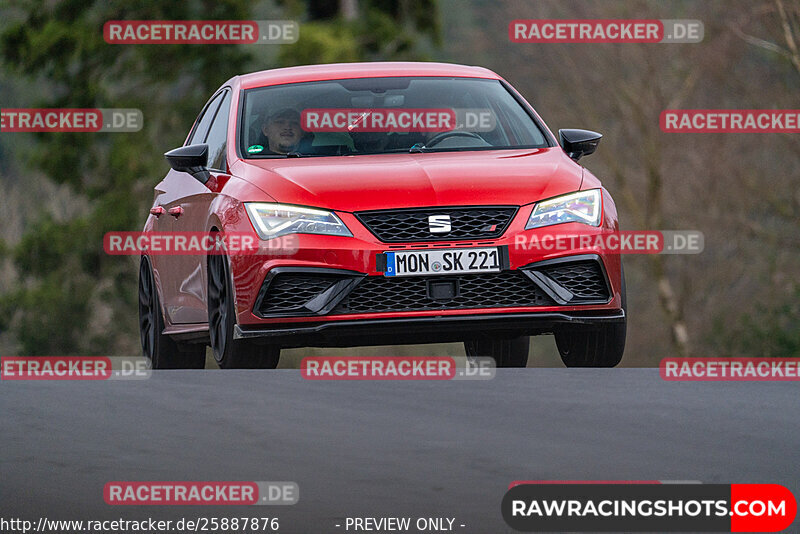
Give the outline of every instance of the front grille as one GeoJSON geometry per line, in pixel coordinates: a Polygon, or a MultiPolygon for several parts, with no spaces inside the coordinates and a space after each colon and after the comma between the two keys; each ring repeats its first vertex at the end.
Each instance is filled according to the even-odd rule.
{"type": "Polygon", "coordinates": [[[435,208],[388,210],[363,212],[355,213],[359,220],[382,242],[446,241],[496,238],[501,236],[515,215],[517,207],[481,207],[435,208]],[[451,231],[444,233],[431,233],[428,218],[433,215],[450,215],[451,231]]]}
{"type": "Polygon", "coordinates": [[[597,261],[589,260],[547,266],[535,269],[546,275],[571,292],[577,298],[585,300],[590,299],[607,300],[609,296],[608,288],[600,266],[597,261]]]}
{"type": "Polygon", "coordinates": [[[352,291],[334,310],[333,314],[417,311],[440,309],[457,309],[541,306],[552,305],[553,301],[523,273],[515,270],[495,273],[442,276],[423,276],[401,277],[370,276],[363,279],[352,291]],[[428,281],[439,282],[453,281],[458,293],[449,300],[435,300],[429,297],[428,281]]]}
{"type": "Polygon", "coordinates": [[[261,301],[257,311],[262,315],[298,311],[309,311],[304,309],[305,304],[329,288],[341,278],[339,277],[314,274],[280,273],[270,282],[266,292],[261,301]]]}

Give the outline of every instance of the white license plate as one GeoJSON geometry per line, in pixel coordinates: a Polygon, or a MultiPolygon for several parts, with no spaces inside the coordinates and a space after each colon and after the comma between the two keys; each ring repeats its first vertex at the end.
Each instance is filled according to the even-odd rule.
{"type": "Polygon", "coordinates": [[[496,272],[501,271],[500,258],[500,250],[496,247],[488,248],[448,249],[440,249],[386,252],[387,263],[385,276],[402,276],[496,272]]]}

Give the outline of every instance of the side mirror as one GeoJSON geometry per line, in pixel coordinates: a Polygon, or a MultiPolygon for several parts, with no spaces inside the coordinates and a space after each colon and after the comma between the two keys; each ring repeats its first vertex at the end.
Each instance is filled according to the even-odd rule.
{"type": "Polygon", "coordinates": [[[602,134],[588,130],[574,129],[561,129],[559,132],[559,139],[562,147],[569,157],[576,161],[583,156],[592,154],[596,149],[599,143],[602,138],[602,134]]]}
{"type": "Polygon", "coordinates": [[[204,184],[209,180],[210,174],[207,167],[208,155],[208,144],[196,144],[177,148],[166,153],[164,155],[171,167],[176,171],[189,173],[199,181],[204,184]]]}

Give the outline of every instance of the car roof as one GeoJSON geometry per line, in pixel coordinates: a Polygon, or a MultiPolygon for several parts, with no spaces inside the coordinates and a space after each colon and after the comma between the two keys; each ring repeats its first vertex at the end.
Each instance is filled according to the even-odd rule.
{"type": "Polygon", "coordinates": [[[267,70],[238,76],[230,80],[227,85],[237,85],[242,89],[247,89],[271,85],[315,81],[356,78],[412,76],[434,76],[500,79],[499,75],[483,67],[431,62],[362,62],[300,66],[267,70]]]}

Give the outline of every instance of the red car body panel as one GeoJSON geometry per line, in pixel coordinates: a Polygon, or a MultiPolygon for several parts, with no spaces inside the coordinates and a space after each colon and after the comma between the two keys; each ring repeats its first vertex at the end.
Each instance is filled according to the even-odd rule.
{"type": "MultiPolygon", "coordinates": [[[[535,202],[574,191],[602,187],[599,180],[567,156],[560,147],[414,154],[390,154],[274,159],[242,159],[237,150],[237,128],[241,90],[263,86],[319,80],[395,76],[455,76],[503,80],[488,69],[433,63],[370,63],[286,68],[235,77],[222,86],[232,89],[227,146],[228,174],[214,173],[205,186],[188,174],[172,170],[156,188],[154,205],[167,209],[180,205],[185,213],[179,217],[149,215],[144,231],[206,231],[247,232],[257,235],[244,209],[244,202],[277,202],[333,210],[353,233],[353,237],[318,235],[296,235],[298,251],[290,255],[234,255],[230,257],[238,324],[243,328],[275,324],[307,323],[406,317],[613,310],[622,308],[620,295],[621,275],[620,256],[591,248],[548,253],[515,249],[515,235],[546,234],[550,229],[523,230],[535,202]],[[354,211],[413,207],[503,205],[521,206],[501,238],[458,243],[458,247],[508,245],[511,269],[551,258],[589,253],[599,255],[607,275],[612,297],[604,304],[477,309],[441,310],[304,317],[259,318],[252,309],[269,270],[281,266],[337,268],[382,277],[376,266],[376,254],[388,251],[388,244],[382,243],[353,216],[354,211]]],[[[207,329],[206,293],[207,279],[205,256],[155,256],[151,258],[169,334],[207,329]]],[[[603,220],[598,228],[572,222],[558,226],[561,232],[574,230],[576,235],[596,234],[618,229],[616,208],[608,192],[603,188],[603,220]]],[[[539,120],[552,145],[556,139],[539,120]]]]}
{"type": "Polygon", "coordinates": [[[545,149],[510,150],[416,154],[386,154],[325,158],[252,160],[243,177],[269,194],[278,202],[346,211],[354,211],[429,206],[516,205],[527,203],[531,199],[544,199],[579,190],[582,179],[582,168],[564,156],[559,146],[545,149]]]}

